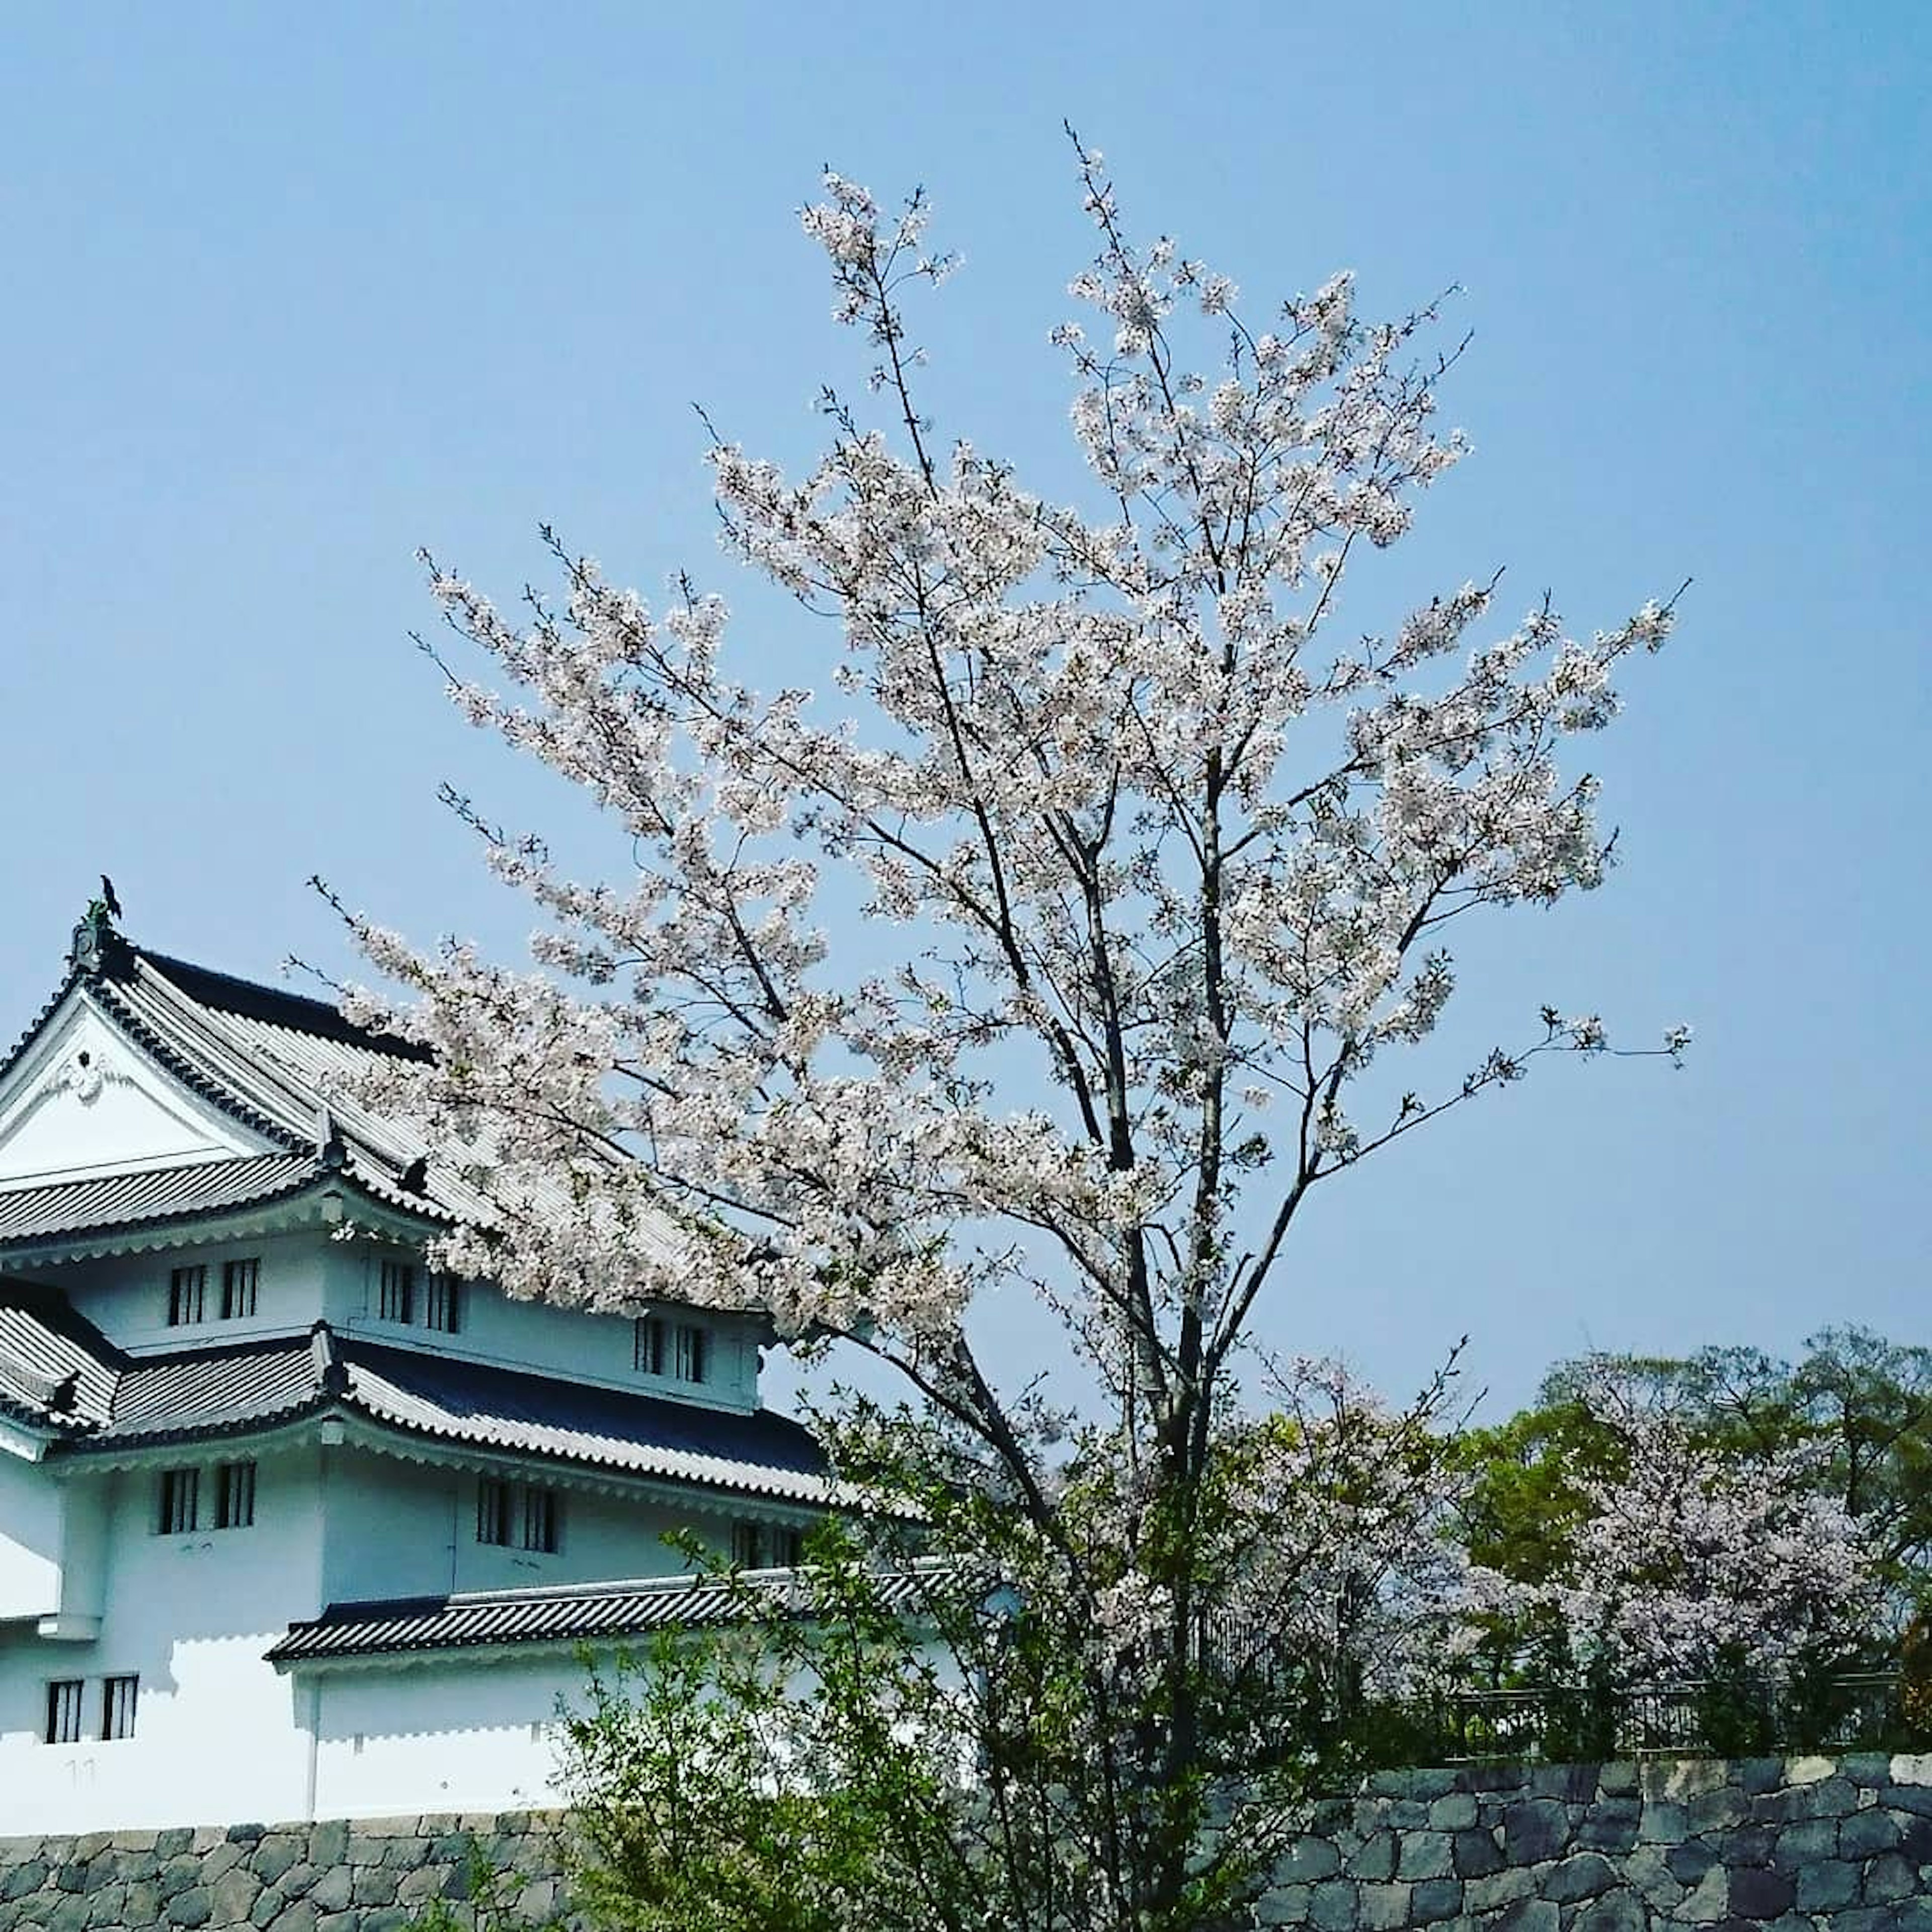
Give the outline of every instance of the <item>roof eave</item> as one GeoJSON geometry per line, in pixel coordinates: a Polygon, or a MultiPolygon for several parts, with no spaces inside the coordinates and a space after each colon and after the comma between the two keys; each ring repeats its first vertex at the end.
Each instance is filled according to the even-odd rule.
{"type": "Polygon", "coordinates": [[[0,1239],[0,1276],[49,1265],[178,1248],[192,1244],[215,1244],[281,1233],[351,1228],[405,1243],[421,1242],[455,1227],[455,1219],[429,1204],[412,1210],[385,1201],[350,1173],[317,1173],[290,1189],[255,1202],[214,1210],[191,1210],[152,1219],[12,1240],[0,1239]]]}

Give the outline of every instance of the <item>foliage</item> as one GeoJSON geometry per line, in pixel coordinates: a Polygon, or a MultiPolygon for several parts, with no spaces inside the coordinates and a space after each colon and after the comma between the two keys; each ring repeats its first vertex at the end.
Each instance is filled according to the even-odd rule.
{"type": "Polygon", "coordinates": [[[804,224],[830,260],[837,316],[867,338],[880,420],[828,389],[829,449],[800,482],[721,439],[711,460],[728,544],[838,634],[832,697],[790,688],[761,699],[733,674],[724,605],[682,581],[660,614],[551,541],[563,588],[512,621],[453,572],[432,566],[434,596],[506,696],[452,664],[450,692],[466,715],[588,790],[620,830],[618,882],[576,880],[452,794],[496,872],[539,909],[533,973],[507,970],[458,943],[430,952],[350,914],[368,959],[403,992],[352,997],[352,1013],[432,1049],[392,1065],[364,1096],[412,1114],[500,1213],[448,1238],[442,1258],[528,1294],[626,1310],[659,1299],[770,1311],[785,1336],[866,1351],[902,1376],[917,1408],[854,1412],[845,1470],[917,1505],[939,1546],[1012,1606],[968,1729],[1001,1831],[976,1838],[894,1725],[908,1666],[814,1672],[800,1694],[791,1782],[735,1759],[724,1834],[758,1911],[780,1852],[807,1861],[806,1907],[857,1886],[890,1914],[912,1878],[965,1870],[1016,1925],[1164,1928],[1212,1922],[1267,1839],[1263,1799],[1223,1818],[1215,1767],[1263,1724],[1284,1766],[1317,1756],[1338,1691],[1377,1654],[1384,1602],[1438,1589],[1392,1560],[1387,1537],[1432,1491],[1380,1427],[1255,1430],[1238,1389],[1256,1308],[1275,1288],[1310,1197],[1374,1154],[1561,1054],[1610,1052],[1600,1018],[1554,1008],[1405,1091],[1388,1062],[1437,1033],[1456,988],[1452,927],[1597,886],[1610,860],[1590,775],[1564,770],[1564,747],[1615,716],[1618,672],[1666,639],[1667,603],[1581,639],[1544,599],[1498,627],[1496,576],[1444,587],[1383,635],[1344,626],[1344,585],[1408,528],[1416,497],[1462,453],[1437,429],[1432,307],[1389,326],[1360,321],[1346,276],[1250,321],[1228,282],[1164,239],[1136,245],[1097,154],[1078,158],[1097,253],[1072,290],[1100,321],[1055,332],[1072,371],[1084,505],[1058,503],[964,440],[944,448],[919,404],[908,297],[952,266],[926,248],[922,197],[894,218],[836,175],[804,224]],[[1258,1498],[1289,1547],[1304,1503],[1346,1542],[1283,1616],[1327,1646],[1255,1704],[1204,1663],[1202,1634],[1218,1613],[1264,1607],[1300,1570],[1241,1551],[1258,1498]],[[928,1799],[954,1839],[910,1874],[804,1850],[850,1791],[909,1816],[928,1799]],[[1007,1386],[974,1346],[968,1306],[999,1289],[1042,1297],[1065,1324],[1070,1375],[1007,1386]],[[849,970],[823,922],[858,901],[876,926],[879,969],[849,970]],[[1193,332],[1219,370],[1190,366],[1193,332]]]}

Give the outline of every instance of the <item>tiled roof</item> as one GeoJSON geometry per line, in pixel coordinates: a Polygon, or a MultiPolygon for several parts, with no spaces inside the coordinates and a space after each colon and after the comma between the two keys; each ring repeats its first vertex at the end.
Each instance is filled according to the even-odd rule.
{"type": "Polygon", "coordinates": [[[0,1248],[60,1235],[116,1229],[260,1204],[291,1192],[320,1173],[320,1159],[314,1154],[276,1154],[68,1181],[0,1192],[0,1248]]]}
{"type": "Polygon", "coordinates": [[[575,1462],[814,1503],[825,1495],[824,1454],[802,1425],[766,1410],[740,1414],[407,1350],[350,1341],[342,1343],[354,1404],[377,1420],[446,1442],[548,1454],[575,1462]]]}
{"type": "Polygon", "coordinates": [[[100,1426],[110,1414],[122,1357],[103,1336],[74,1313],[63,1296],[25,1285],[10,1285],[0,1292],[0,1408],[46,1427],[100,1426]]]}
{"type": "Polygon", "coordinates": [[[62,1434],[68,1452],[144,1448],[258,1430],[325,1410],[361,1418],[400,1436],[807,1504],[824,1502],[829,1492],[824,1454],[802,1425],[765,1410],[742,1414],[343,1336],[321,1323],[307,1336],[274,1338],[188,1350],[158,1358],[128,1358],[70,1317],[64,1328],[51,1299],[26,1289],[0,1298],[0,1406],[62,1434]],[[62,1394],[62,1380],[72,1373],[76,1384],[62,1394]]]}
{"type": "MultiPolygon", "coordinates": [[[[682,1576],[551,1588],[332,1604],[319,1618],[295,1623],[266,1654],[278,1664],[488,1646],[620,1639],[664,1629],[712,1626],[806,1606],[792,1572],[772,1571],[748,1577],[753,1598],[722,1581],[682,1576]]],[[[904,1573],[882,1580],[880,1599],[885,1609],[908,1611],[917,1607],[922,1585],[916,1574],[904,1573]]]]}
{"type": "Polygon", "coordinates": [[[324,1395],[313,1346],[308,1339],[280,1339],[160,1358],[138,1358],[129,1363],[117,1384],[110,1423],[93,1440],[122,1444],[226,1432],[284,1420],[320,1404],[324,1395]]]}
{"type": "MultiPolygon", "coordinates": [[[[81,984],[130,1040],[187,1086],[272,1144],[291,1153],[314,1153],[325,1126],[340,1136],[345,1171],[360,1186],[385,1204],[436,1221],[488,1227],[497,1218],[495,1205],[458,1161],[444,1157],[414,1121],[376,1113],[354,1096],[370,1076],[428,1058],[422,1047],[357,1028],[330,1005],[154,953],[110,933],[96,968],[71,973],[59,994],[0,1069],[0,1077],[23,1054],[76,984],[81,984]],[[425,1167],[420,1191],[404,1184],[418,1162],[425,1167]]],[[[666,1258],[675,1254],[679,1238],[670,1220],[637,1232],[666,1258]]]]}

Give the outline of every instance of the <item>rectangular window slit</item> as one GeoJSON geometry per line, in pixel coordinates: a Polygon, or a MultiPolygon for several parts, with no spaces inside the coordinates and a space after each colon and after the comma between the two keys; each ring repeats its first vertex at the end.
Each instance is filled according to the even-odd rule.
{"type": "Polygon", "coordinates": [[[50,1744],[76,1742],[80,1739],[83,1687],[82,1679],[53,1680],[48,1684],[45,1741],[50,1744]]]}
{"type": "Polygon", "coordinates": [[[137,1675],[107,1676],[104,1681],[100,1736],[104,1742],[131,1738],[134,1733],[138,1685],[137,1675]]]}
{"type": "Polygon", "coordinates": [[[176,1534],[192,1532],[198,1526],[199,1470],[191,1467],[166,1469],[160,1474],[157,1528],[160,1534],[176,1534]]]}
{"type": "Polygon", "coordinates": [[[230,1528],[253,1526],[255,1514],[256,1465],[252,1460],[219,1464],[216,1469],[217,1485],[216,1528],[230,1528]]]}
{"type": "Polygon", "coordinates": [[[170,1272],[167,1322],[170,1326],[189,1325],[204,1321],[208,1270],[205,1264],[177,1267],[170,1272]]]}
{"type": "Polygon", "coordinates": [[[254,1317],[257,1312],[260,1262],[258,1257],[224,1262],[220,1317],[225,1320],[254,1317]]]}
{"type": "Polygon", "coordinates": [[[405,1324],[411,1322],[414,1313],[416,1271],[413,1264],[386,1260],[380,1264],[378,1312],[380,1318],[405,1324]]]}

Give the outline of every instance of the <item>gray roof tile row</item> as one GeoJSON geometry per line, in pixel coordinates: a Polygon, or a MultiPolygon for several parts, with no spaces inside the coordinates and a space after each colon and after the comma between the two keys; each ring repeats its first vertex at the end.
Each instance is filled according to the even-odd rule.
{"type": "MultiPolygon", "coordinates": [[[[793,1571],[750,1572],[735,1585],[724,1580],[685,1576],[641,1580],[558,1588],[494,1592],[331,1605],[319,1618],[297,1622],[266,1654],[278,1665],[487,1646],[623,1640],[664,1630],[712,1627],[773,1615],[797,1614],[809,1606],[810,1598],[793,1571]]],[[[917,1610],[923,1586],[919,1573],[910,1570],[880,1580],[880,1606],[903,1613],[917,1610]]]]}

